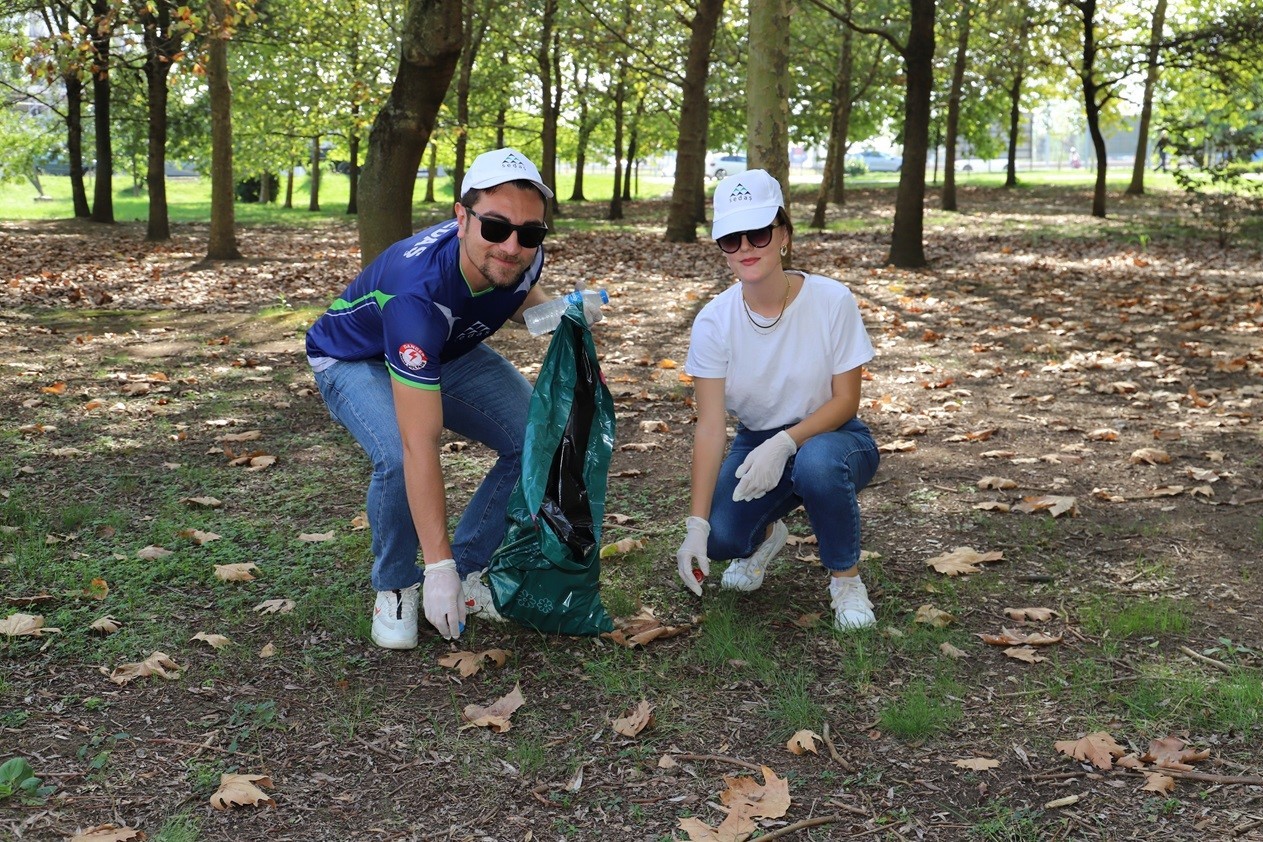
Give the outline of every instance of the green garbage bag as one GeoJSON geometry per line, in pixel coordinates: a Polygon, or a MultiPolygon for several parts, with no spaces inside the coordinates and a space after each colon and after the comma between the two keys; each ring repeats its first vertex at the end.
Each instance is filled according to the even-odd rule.
{"type": "Polygon", "coordinates": [[[601,534],[608,472],[615,436],[614,403],[601,373],[593,341],[579,305],[570,306],[552,337],[530,401],[521,474],[510,497],[507,513],[509,524],[504,541],[493,556],[488,570],[494,604],[499,613],[537,631],[573,635],[595,635],[613,630],[613,624],[601,601],[599,590],[601,534]]]}

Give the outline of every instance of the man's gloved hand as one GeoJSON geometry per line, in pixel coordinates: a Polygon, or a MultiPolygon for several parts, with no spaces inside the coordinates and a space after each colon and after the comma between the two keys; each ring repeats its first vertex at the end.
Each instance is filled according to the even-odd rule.
{"type": "Polygon", "coordinates": [[[458,638],[463,628],[466,611],[460,579],[453,559],[447,559],[424,566],[423,605],[425,617],[438,631],[444,639],[451,640],[458,638]]]}
{"type": "Polygon", "coordinates": [[[696,516],[689,516],[686,520],[686,536],[677,553],[677,562],[680,578],[694,594],[700,596],[702,592],[701,581],[695,571],[695,564],[702,577],[709,575],[709,560],[707,554],[707,541],[710,531],[710,526],[707,520],[696,516]]]}
{"type": "Polygon", "coordinates": [[[739,502],[753,500],[763,496],[779,484],[788,459],[796,453],[797,446],[790,434],[783,430],[753,449],[735,472],[735,476],[740,480],[733,492],[733,502],[739,502]]]}

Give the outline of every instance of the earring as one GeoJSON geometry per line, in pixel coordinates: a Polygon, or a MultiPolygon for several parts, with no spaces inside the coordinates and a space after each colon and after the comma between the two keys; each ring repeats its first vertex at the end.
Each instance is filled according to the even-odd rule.
{"type": "Polygon", "coordinates": [[[783,246],[780,248],[779,253],[781,257],[785,257],[788,251],[787,246],[783,246]]]}

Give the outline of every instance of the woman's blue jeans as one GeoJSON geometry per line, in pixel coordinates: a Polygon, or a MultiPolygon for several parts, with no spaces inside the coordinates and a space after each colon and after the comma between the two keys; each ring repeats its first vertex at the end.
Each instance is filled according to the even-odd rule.
{"type": "MultiPolygon", "coordinates": [[[[444,427],[462,437],[477,441],[497,451],[497,461],[478,487],[460,519],[452,539],[453,554],[460,576],[486,568],[505,535],[507,501],[519,476],[531,385],[513,365],[482,343],[465,355],[443,363],[441,395],[444,427]]],[[[349,431],[370,458],[373,468],[367,496],[367,514],[372,534],[372,586],[378,591],[408,588],[424,578],[417,561],[419,544],[405,490],[401,436],[397,425],[390,378],[383,359],[337,362],[314,377],[331,415],[349,431]]]]}
{"type": "Polygon", "coordinates": [[[767,527],[802,504],[818,540],[822,566],[831,571],[846,571],[859,561],[861,542],[860,514],[857,493],[872,480],[879,463],[879,454],[870,430],[856,417],[838,429],[809,438],[789,460],[778,486],[758,499],[736,503],[731,498],[738,481],[734,474],[751,450],[784,428],[753,432],[739,425],[733,444],[721,467],[710,512],[711,531],[708,543],[708,557],[717,560],[747,558],[765,540],[767,527]]]}

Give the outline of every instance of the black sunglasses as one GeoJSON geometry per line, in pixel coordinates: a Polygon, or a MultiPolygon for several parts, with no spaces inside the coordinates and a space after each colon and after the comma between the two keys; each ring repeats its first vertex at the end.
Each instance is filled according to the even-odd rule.
{"type": "Polygon", "coordinates": [[[746,238],[753,248],[764,248],[771,242],[773,229],[779,227],[779,223],[774,223],[758,229],[730,233],[719,237],[716,241],[723,252],[727,254],[734,254],[740,249],[742,237],[746,238]]]}
{"type": "Polygon", "coordinates": [[[529,249],[535,248],[541,245],[549,230],[545,224],[531,224],[515,225],[499,219],[482,216],[466,205],[467,212],[481,222],[481,237],[491,243],[504,243],[512,233],[516,232],[519,244],[522,248],[529,249]]]}

